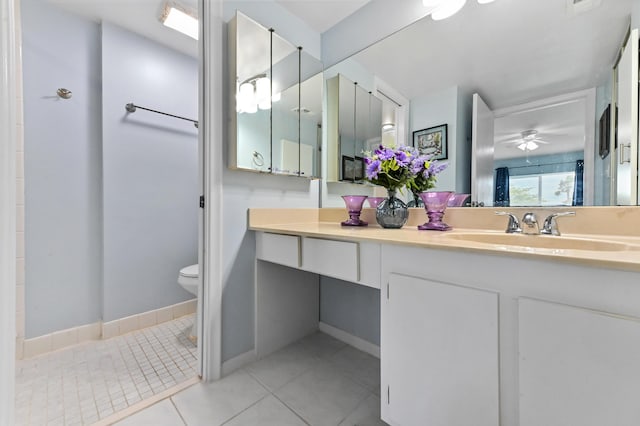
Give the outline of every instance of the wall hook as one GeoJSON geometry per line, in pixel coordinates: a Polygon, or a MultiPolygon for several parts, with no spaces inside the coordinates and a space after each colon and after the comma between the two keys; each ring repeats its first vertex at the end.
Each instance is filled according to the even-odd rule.
{"type": "Polygon", "coordinates": [[[57,90],[57,94],[60,98],[65,99],[70,99],[72,96],[72,92],[69,90],[65,88],[58,88],[57,90]]]}

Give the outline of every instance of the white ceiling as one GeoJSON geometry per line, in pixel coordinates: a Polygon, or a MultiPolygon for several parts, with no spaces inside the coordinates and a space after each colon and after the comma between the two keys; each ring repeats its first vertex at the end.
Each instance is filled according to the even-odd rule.
{"type": "Polygon", "coordinates": [[[600,6],[578,15],[568,13],[566,0],[498,0],[485,6],[469,0],[462,10],[451,18],[436,22],[427,17],[355,55],[356,60],[409,99],[431,93],[457,85],[468,91],[480,93],[491,108],[496,109],[554,95],[597,86],[608,77],[628,24],[632,3],[639,0],[602,0],[600,6]]]}
{"type": "MultiPolygon", "coordinates": [[[[139,34],[194,57],[198,56],[198,48],[197,41],[187,36],[165,26],[160,23],[159,18],[166,0],[45,0],[69,11],[99,22],[104,21],[110,22],[135,33],[139,34]]],[[[197,0],[180,0],[180,4],[191,8],[197,12],[197,0]]]]}
{"type": "Polygon", "coordinates": [[[276,1],[307,23],[311,28],[320,33],[324,32],[369,2],[369,0],[278,0],[276,1]]]}
{"type": "Polygon", "coordinates": [[[537,130],[537,136],[544,142],[537,142],[539,146],[535,151],[530,152],[528,156],[550,155],[580,151],[584,150],[585,138],[585,119],[587,108],[585,99],[581,98],[573,101],[553,104],[547,107],[536,108],[522,113],[509,114],[495,119],[494,124],[495,145],[494,160],[521,157],[526,157],[527,153],[517,148],[521,141],[521,132],[529,130],[537,130]]]}
{"type": "MultiPolygon", "coordinates": [[[[89,18],[99,22],[104,20],[110,22],[195,57],[198,53],[196,41],[161,25],[158,19],[166,0],[46,0],[69,11],[89,18]]],[[[367,3],[370,0],[276,0],[284,7],[304,21],[314,30],[321,33],[334,25],[367,3]]],[[[197,11],[197,0],[179,0],[180,3],[197,11]]]]}
{"type": "MultiPolygon", "coordinates": [[[[442,21],[435,21],[427,17],[355,55],[354,59],[409,99],[434,93],[458,85],[470,100],[470,93],[478,92],[493,110],[602,85],[608,80],[629,23],[633,0],[601,0],[599,6],[581,13],[569,10],[565,0],[501,0],[485,5],[470,0],[457,15],[442,21]]],[[[522,157],[527,155],[512,144],[499,143],[505,139],[514,140],[524,130],[536,130],[550,144],[542,144],[530,156],[584,150],[584,105],[572,104],[506,117],[495,122],[496,146],[494,154],[496,159],[522,157]]]]}
{"type": "MultiPolygon", "coordinates": [[[[407,98],[422,96],[456,85],[468,92],[479,92],[492,109],[500,108],[599,85],[608,77],[627,26],[633,0],[600,0],[600,7],[578,14],[568,12],[565,0],[498,0],[487,5],[468,0],[463,9],[451,18],[441,21],[434,21],[427,17],[355,55],[354,59],[407,98]]],[[[47,0],[69,10],[97,20],[109,21],[193,56],[197,56],[197,42],[160,24],[158,19],[165,0],[47,0]]],[[[322,33],[366,4],[368,0],[276,0],[283,6],[309,24],[312,29],[322,33]]],[[[532,122],[537,122],[536,129],[542,134],[544,129],[568,125],[569,116],[560,119],[560,110],[546,122],[540,117],[518,116],[521,122],[510,122],[510,136],[533,127],[532,122]]],[[[195,10],[197,0],[180,0],[195,10]]]]}

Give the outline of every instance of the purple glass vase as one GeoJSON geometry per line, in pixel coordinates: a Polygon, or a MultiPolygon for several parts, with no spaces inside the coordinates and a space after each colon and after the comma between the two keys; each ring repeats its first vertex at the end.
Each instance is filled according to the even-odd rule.
{"type": "Polygon", "coordinates": [[[345,202],[349,215],[349,219],[340,223],[343,226],[367,226],[368,223],[360,219],[361,210],[364,202],[367,198],[367,196],[351,195],[344,195],[342,197],[345,202]]]}
{"type": "Polygon", "coordinates": [[[446,191],[435,191],[433,192],[422,192],[420,195],[425,207],[429,221],[422,225],[417,226],[419,230],[431,230],[446,231],[452,229],[452,228],[441,220],[447,207],[447,204],[454,192],[446,191]]]}
{"type": "Polygon", "coordinates": [[[380,203],[385,200],[385,197],[368,197],[367,200],[368,203],[371,208],[377,208],[380,203]]]}
{"type": "Polygon", "coordinates": [[[454,193],[447,203],[448,207],[459,207],[463,206],[464,201],[468,198],[470,194],[466,194],[454,193]]]}

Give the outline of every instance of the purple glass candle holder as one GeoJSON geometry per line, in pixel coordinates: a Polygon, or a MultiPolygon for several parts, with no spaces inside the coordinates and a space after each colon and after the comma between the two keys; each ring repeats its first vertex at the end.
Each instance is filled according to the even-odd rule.
{"type": "Polygon", "coordinates": [[[464,201],[468,198],[470,194],[466,194],[454,193],[447,203],[448,207],[460,207],[464,205],[464,201]]]}
{"type": "Polygon", "coordinates": [[[368,197],[367,200],[368,203],[371,208],[377,208],[380,203],[385,200],[385,197],[368,197]]]}
{"type": "Polygon", "coordinates": [[[364,201],[368,198],[367,196],[351,195],[344,195],[342,197],[345,202],[349,215],[349,219],[340,223],[343,226],[367,226],[368,223],[360,219],[361,212],[364,201]]]}
{"type": "Polygon", "coordinates": [[[431,230],[446,231],[452,229],[452,228],[441,220],[447,207],[447,203],[454,193],[449,191],[435,191],[433,192],[422,192],[420,195],[425,207],[429,221],[422,225],[417,226],[419,230],[431,230]]]}

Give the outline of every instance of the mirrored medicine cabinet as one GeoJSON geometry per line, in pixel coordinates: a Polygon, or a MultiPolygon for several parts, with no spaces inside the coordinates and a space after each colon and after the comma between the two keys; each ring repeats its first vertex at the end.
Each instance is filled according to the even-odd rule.
{"type": "Polygon", "coordinates": [[[320,176],[320,157],[322,118],[322,63],[304,51],[303,47],[297,47],[277,34],[275,30],[266,28],[238,11],[229,24],[229,66],[230,86],[229,168],[264,173],[314,178],[320,176]]]}

